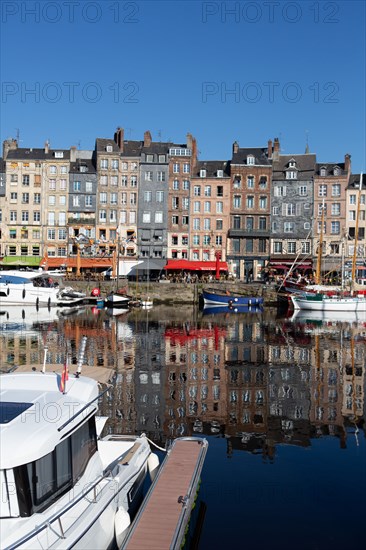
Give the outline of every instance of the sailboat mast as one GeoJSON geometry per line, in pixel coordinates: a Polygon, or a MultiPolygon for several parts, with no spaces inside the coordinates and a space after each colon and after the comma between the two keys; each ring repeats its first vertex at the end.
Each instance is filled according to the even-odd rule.
{"type": "Polygon", "coordinates": [[[353,284],[355,282],[356,268],[357,249],[358,241],[359,216],[360,214],[361,197],[362,185],[363,175],[361,172],[360,177],[360,183],[359,190],[357,207],[356,214],[355,238],[353,257],[352,266],[352,275],[351,280],[353,284]]]}
{"type": "Polygon", "coordinates": [[[323,241],[324,221],[324,213],[325,209],[324,198],[323,200],[322,207],[321,226],[319,243],[318,247],[317,262],[317,266],[315,278],[315,282],[316,284],[320,284],[321,280],[321,270],[323,241]]]}

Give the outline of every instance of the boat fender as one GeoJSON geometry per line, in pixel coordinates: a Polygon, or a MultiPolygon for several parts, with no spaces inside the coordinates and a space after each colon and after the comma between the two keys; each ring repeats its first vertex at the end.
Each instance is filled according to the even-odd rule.
{"type": "Polygon", "coordinates": [[[234,301],[237,302],[238,300],[238,298],[235,298],[234,301]]]}
{"type": "Polygon", "coordinates": [[[252,300],[250,298],[248,302],[250,306],[252,304],[252,300]]]}
{"type": "Polygon", "coordinates": [[[48,301],[48,308],[50,308],[51,304],[51,299],[49,296],[48,301]]]}
{"type": "Polygon", "coordinates": [[[228,303],[229,306],[232,306],[233,302],[232,300],[229,300],[228,303]]]}
{"type": "Polygon", "coordinates": [[[121,548],[124,539],[127,533],[128,528],[130,525],[131,521],[129,513],[122,507],[117,510],[114,519],[115,537],[117,544],[117,548],[121,548]]]}
{"type": "Polygon", "coordinates": [[[148,458],[147,462],[151,481],[153,482],[156,476],[159,466],[159,460],[158,456],[154,453],[151,453],[148,458]]]}
{"type": "Polygon", "coordinates": [[[23,289],[22,294],[22,298],[24,299],[26,295],[26,291],[27,290],[23,289]]]}
{"type": "Polygon", "coordinates": [[[38,311],[39,307],[39,297],[37,297],[36,300],[36,308],[38,311]]]}
{"type": "Polygon", "coordinates": [[[7,288],[7,295],[8,297],[10,293],[10,289],[8,288],[7,288]]]}

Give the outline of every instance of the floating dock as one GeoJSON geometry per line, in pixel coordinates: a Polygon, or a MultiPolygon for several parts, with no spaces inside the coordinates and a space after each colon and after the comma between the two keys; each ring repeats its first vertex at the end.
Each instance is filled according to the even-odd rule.
{"type": "Polygon", "coordinates": [[[129,533],[120,550],[176,550],[180,549],[184,540],[186,530],[190,517],[192,508],[196,498],[201,473],[208,445],[207,439],[195,437],[187,437],[174,440],[173,444],[160,468],[156,477],[138,513],[133,522],[129,533]]]}

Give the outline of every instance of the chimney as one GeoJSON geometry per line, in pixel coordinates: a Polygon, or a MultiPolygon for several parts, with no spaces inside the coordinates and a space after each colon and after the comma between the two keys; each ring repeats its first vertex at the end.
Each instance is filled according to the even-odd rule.
{"type": "Polygon", "coordinates": [[[72,146],[71,148],[70,146],[70,162],[76,163],[76,153],[77,149],[76,146],[72,146]]]}
{"type": "Polygon", "coordinates": [[[118,147],[121,153],[122,151],[123,153],[124,143],[124,129],[119,127],[118,127],[114,135],[114,140],[118,147]]]}
{"type": "Polygon", "coordinates": [[[186,139],[187,143],[186,144],[188,149],[192,149],[192,135],[191,133],[187,133],[186,139]]]}
{"type": "Polygon", "coordinates": [[[152,139],[150,131],[145,131],[144,136],[144,147],[150,147],[152,140],[152,139]]]}
{"type": "Polygon", "coordinates": [[[3,142],[3,159],[6,160],[8,153],[11,150],[16,150],[18,147],[18,143],[16,139],[8,139],[3,142]]]}
{"type": "Polygon", "coordinates": [[[268,141],[267,158],[270,159],[272,158],[272,141],[271,139],[269,140],[268,141]]]}
{"type": "Polygon", "coordinates": [[[233,144],[233,154],[234,154],[238,153],[239,147],[239,145],[237,141],[236,140],[233,144]]]}
{"type": "Polygon", "coordinates": [[[278,161],[279,159],[280,147],[280,143],[278,138],[274,138],[274,143],[273,152],[272,156],[273,160],[278,161]]]}
{"type": "Polygon", "coordinates": [[[197,163],[197,157],[198,155],[196,138],[195,138],[191,136],[192,140],[191,146],[192,152],[192,158],[191,156],[192,162],[192,174],[194,169],[197,163]]]}
{"type": "Polygon", "coordinates": [[[48,154],[49,152],[49,144],[48,139],[45,143],[45,154],[48,154]]]}
{"type": "Polygon", "coordinates": [[[349,174],[350,174],[351,170],[351,155],[349,154],[345,154],[344,167],[346,173],[349,174]]]}

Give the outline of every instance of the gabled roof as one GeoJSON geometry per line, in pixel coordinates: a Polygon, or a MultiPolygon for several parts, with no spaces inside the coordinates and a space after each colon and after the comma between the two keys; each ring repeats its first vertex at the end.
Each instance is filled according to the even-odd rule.
{"type": "Polygon", "coordinates": [[[316,154],[300,154],[298,155],[280,155],[278,160],[273,161],[273,173],[272,180],[283,180],[285,177],[285,173],[288,169],[292,170],[296,169],[297,173],[297,179],[301,181],[302,180],[307,180],[314,176],[316,163],[316,154]],[[296,168],[289,167],[290,161],[296,161],[296,168]]]}
{"type": "Polygon", "coordinates": [[[255,165],[271,165],[271,161],[268,158],[268,151],[267,147],[263,148],[239,148],[237,153],[233,153],[231,161],[231,164],[247,165],[247,157],[251,155],[255,157],[255,165]]]}
{"type": "Polygon", "coordinates": [[[45,153],[45,148],[19,148],[15,149],[9,149],[6,160],[21,160],[25,161],[34,160],[49,160],[62,161],[69,160],[70,156],[70,150],[66,149],[49,149],[49,153],[45,153]],[[55,153],[59,152],[63,152],[63,158],[59,158],[55,157],[55,153]]]}
{"type": "Polygon", "coordinates": [[[347,173],[345,170],[345,165],[342,161],[342,163],[317,163],[316,165],[316,169],[315,173],[316,175],[320,175],[321,171],[321,169],[325,169],[326,171],[326,176],[330,175],[330,176],[334,175],[334,170],[337,166],[340,170],[340,175],[347,175],[347,173]]]}
{"type": "Polygon", "coordinates": [[[213,161],[198,161],[192,174],[192,178],[200,176],[200,170],[206,170],[206,178],[210,178],[214,177],[217,178],[217,170],[223,170],[223,177],[230,177],[230,161],[211,160],[213,161]]]}
{"type": "MultiPolygon", "coordinates": [[[[350,180],[347,189],[353,189],[357,190],[359,189],[361,176],[360,174],[353,174],[350,176],[350,180]]],[[[362,191],[366,191],[366,174],[362,174],[362,191]]]]}

